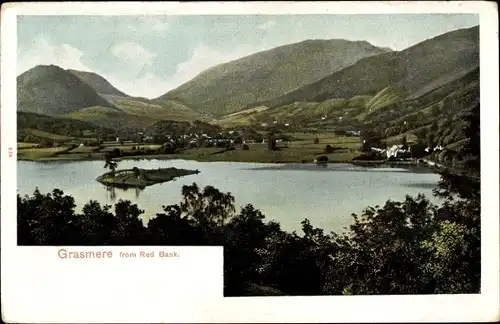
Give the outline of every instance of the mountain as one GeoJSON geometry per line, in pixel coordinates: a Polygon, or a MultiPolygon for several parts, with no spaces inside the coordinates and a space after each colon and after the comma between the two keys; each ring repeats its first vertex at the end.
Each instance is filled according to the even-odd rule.
{"type": "Polygon", "coordinates": [[[114,87],[111,83],[101,76],[95,73],[91,72],[87,72],[69,69],[68,71],[72,73],[78,77],[89,85],[101,96],[108,99],[121,98],[126,98],[130,97],[130,96],[121,91],[114,87]]]}
{"type": "Polygon", "coordinates": [[[82,108],[94,106],[101,106],[111,108],[115,108],[111,103],[100,96],[91,86],[69,71],[54,65],[39,65],[23,73],[17,77],[17,111],[30,112],[53,116],[72,112],[82,108]]]}
{"type": "Polygon", "coordinates": [[[213,67],[201,73],[190,81],[156,99],[159,100],[175,100],[199,112],[218,115],[234,112],[252,102],[271,99],[288,92],[311,83],[353,64],[358,60],[375,55],[388,52],[388,49],[383,49],[376,47],[365,41],[350,41],[338,39],[331,40],[308,40],[297,43],[282,46],[250,55],[243,58],[213,67]]]}
{"type": "Polygon", "coordinates": [[[463,115],[479,103],[479,72],[478,27],[454,31],[428,40],[400,52],[387,53],[361,60],[354,64],[319,81],[287,94],[266,102],[253,103],[243,110],[224,116],[218,120],[218,124],[227,126],[242,125],[251,125],[264,130],[275,129],[287,129],[286,124],[314,130],[328,129],[337,132],[372,130],[381,134],[390,143],[398,142],[403,135],[413,139],[417,138],[425,140],[430,137],[437,144],[452,148],[464,139],[463,115]]]}
{"type": "Polygon", "coordinates": [[[388,87],[392,87],[404,97],[413,96],[436,88],[455,78],[465,74],[479,66],[479,26],[457,30],[432,38],[399,52],[390,52],[365,58],[350,66],[312,83],[271,100],[253,103],[248,107],[257,106],[277,107],[297,102],[320,102],[330,99],[347,99],[357,95],[373,95],[388,87]]]}

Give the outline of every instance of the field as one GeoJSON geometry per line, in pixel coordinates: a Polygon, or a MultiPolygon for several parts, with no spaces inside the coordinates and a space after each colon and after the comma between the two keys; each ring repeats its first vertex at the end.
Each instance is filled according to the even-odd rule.
{"type": "Polygon", "coordinates": [[[32,148],[20,149],[17,153],[18,159],[23,160],[36,160],[51,157],[55,155],[57,153],[68,149],[68,147],[52,147],[48,148],[32,148]]]}
{"type": "MultiPolygon", "coordinates": [[[[285,134],[295,139],[287,143],[281,142],[276,143],[279,149],[275,151],[270,151],[265,143],[251,143],[248,150],[243,150],[242,145],[235,145],[235,150],[226,150],[222,148],[207,147],[186,149],[174,154],[141,155],[122,157],[124,159],[183,159],[203,161],[232,161],[237,162],[290,163],[313,162],[315,158],[321,155],[327,155],[330,162],[350,162],[354,156],[358,155],[359,141],[358,137],[337,136],[331,133],[312,134],[308,133],[291,133],[285,134]],[[339,149],[332,154],[324,154],[326,144],[339,149]],[[317,136],[319,144],[313,143],[317,136]]],[[[160,145],[140,145],[133,143],[123,145],[108,144],[103,148],[86,146],[78,147],[67,152],[59,153],[70,148],[69,147],[49,148],[29,148],[19,149],[17,157],[21,160],[88,160],[103,159],[105,153],[119,148],[122,152],[133,152],[132,148],[157,149],[161,147],[160,145]]]]}
{"type": "Polygon", "coordinates": [[[18,143],[17,144],[18,149],[34,148],[40,145],[36,143],[28,143],[24,142],[20,142],[18,143]]]}

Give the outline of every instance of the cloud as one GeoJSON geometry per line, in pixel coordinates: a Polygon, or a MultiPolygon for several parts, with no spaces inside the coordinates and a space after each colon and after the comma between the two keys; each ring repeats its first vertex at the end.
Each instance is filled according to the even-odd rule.
{"type": "Polygon", "coordinates": [[[157,54],[150,52],[145,49],[141,45],[131,42],[123,42],[113,46],[111,49],[111,52],[115,58],[125,63],[130,64],[142,66],[147,65],[152,65],[153,60],[157,54]]]}
{"type": "Polygon", "coordinates": [[[276,25],[276,22],[273,20],[271,20],[257,26],[257,29],[264,30],[268,30],[272,28],[276,25]]]}
{"type": "Polygon", "coordinates": [[[203,71],[216,65],[228,62],[259,51],[259,48],[253,45],[247,44],[242,45],[230,51],[222,51],[200,44],[194,48],[190,57],[177,65],[174,74],[167,77],[161,77],[157,75],[152,71],[146,73],[141,77],[130,80],[125,80],[111,76],[108,79],[113,85],[127,93],[149,98],[156,98],[192,79],[203,71]]]}
{"type": "Polygon", "coordinates": [[[229,51],[220,50],[201,44],[195,47],[189,57],[184,61],[177,64],[175,71],[171,76],[160,76],[154,73],[154,58],[158,55],[148,51],[138,44],[129,42],[119,43],[112,47],[111,55],[117,59],[121,70],[126,70],[127,74],[119,70],[109,73],[85,64],[82,60],[84,52],[78,48],[65,44],[53,44],[43,37],[39,37],[32,45],[29,50],[22,53],[18,59],[18,72],[21,73],[37,65],[44,65],[53,64],[66,69],[72,69],[95,72],[109,81],[113,86],[130,95],[151,98],[155,98],[175,88],[197,76],[202,71],[219,64],[228,62],[256,52],[263,49],[255,45],[244,44],[229,51]]]}
{"type": "Polygon", "coordinates": [[[38,37],[31,45],[30,52],[22,52],[18,57],[18,64],[17,69],[19,74],[37,65],[47,65],[54,64],[66,69],[75,69],[83,71],[91,71],[91,69],[82,62],[83,52],[77,48],[71,46],[67,44],[53,45],[44,37],[38,37]]]}

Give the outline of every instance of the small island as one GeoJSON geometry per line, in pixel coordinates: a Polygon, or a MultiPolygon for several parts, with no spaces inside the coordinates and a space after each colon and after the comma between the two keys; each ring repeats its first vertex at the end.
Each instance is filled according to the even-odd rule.
{"type": "Polygon", "coordinates": [[[105,173],[97,178],[96,180],[104,185],[121,188],[131,188],[135,187],[144,188],[147,186],[170,181],[178,177],[194,174],[198,174],[200,170],[193,170],[179,169],[172,167],[168,168],[148,169],[142,169],[135,167],[131,169],[117,170],[113,170],[110,172],[105,173]]]}

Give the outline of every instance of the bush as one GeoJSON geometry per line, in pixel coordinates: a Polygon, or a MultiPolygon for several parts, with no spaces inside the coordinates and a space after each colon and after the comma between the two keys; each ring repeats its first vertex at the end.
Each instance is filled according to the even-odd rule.
{"type": "Polygon", "coordinates": [[[245,150],[249,150],[249,146],[247,144],[243,144],[242,149],[245,150]]]}
{"type": "Polygon", "coordinates": [[[122,154],[121,150],[117,148],[116,148],[112,150],[112,156],[117,157],[121,156],[122,154]]]}
{"type": "Polygon", "coordinates": [[[329,154],[333,153],[334,149],[331,145],[327,145],[325,148],[324,152],[327,154],[329,154]]]}

